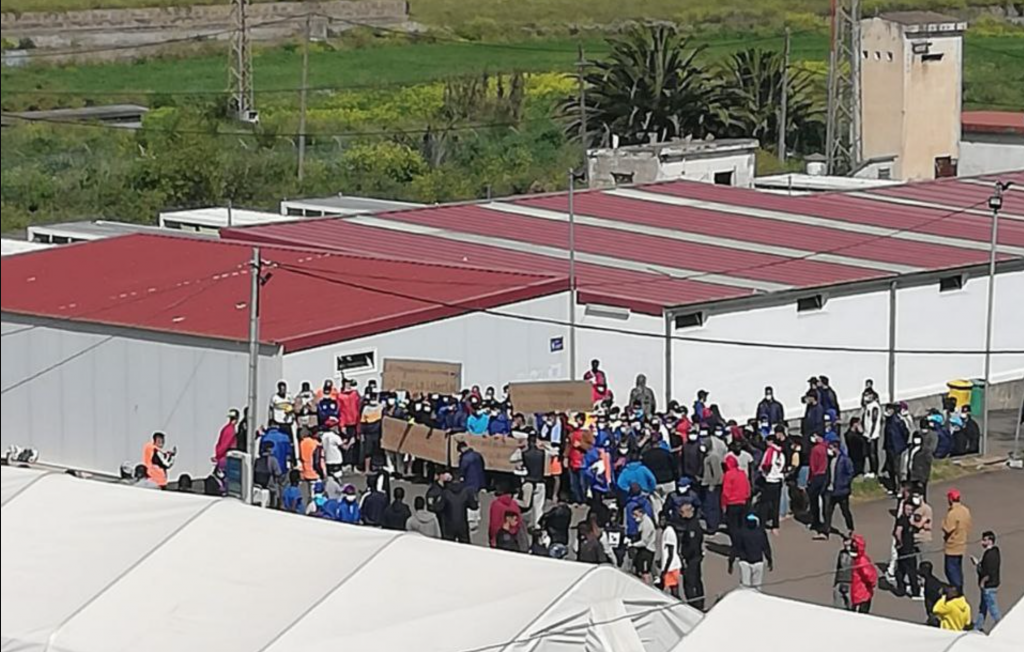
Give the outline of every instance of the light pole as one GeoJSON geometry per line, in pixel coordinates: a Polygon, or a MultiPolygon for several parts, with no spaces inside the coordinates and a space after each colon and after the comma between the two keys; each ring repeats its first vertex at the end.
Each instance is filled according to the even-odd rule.
{"type": "Polygon", "coordinates": [[[996,181],[994,193],[989,200],[989,204],[993,217],[992,221],[987,310],[985,357],[985,390],[983,404],[983,439],[982,452],[984,456],[989,453],[991,374],[991,355],[993,338],[996,267],[998,240],[999,215],[1003,205],[1003,194],[1012,184],[996,181]]]}
{"type": "Polygon", "coordinates": [[[569,181],[568,207],[569,219],[569,231],[568,235],[569,245],[569,295],[570,299],[569,314],[570,331],[569,336],[569,364],[570,376],[569,380],[576,380],[576,291],[577,287],[576,278],[575,207],[575,186],[577,178],[577,172],[571,168],[568,173],[569,181]]]}
{"type": "Polygon", "coordinates": [[[249,312],[249,338],[248,403],[246,451],[254,461],[256,457],[255,449],[258,419],[259,359],[259,335],[260,293],[262,282],[262,260],[259,248],[254,248],[250,268],[251,278],[249,312]]]}

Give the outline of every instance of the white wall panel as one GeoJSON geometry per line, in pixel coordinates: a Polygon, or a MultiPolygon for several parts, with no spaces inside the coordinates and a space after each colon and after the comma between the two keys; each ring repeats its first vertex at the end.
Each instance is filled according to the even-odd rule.
{"type": "MultiPolygon", "coordinates": [[[[198,341],[161,341],[155,337],[119,332],[112,340],[103,342],[110,334],[62,329],[50,325],[15,334],[26,325],[4,323],[2,346],[2,447],[16,445],[38,449],[44,462],[99,472],[116,473],[123,462],[139,463],[143,446],[154,431],[166,431],[170,445],[179,448],[179,460],[171,476],[187,473],[199,478],[209,474],[215,440],[230,408],[243,408],[246,403],[248,360],[244,347],[204,346],[198,341]],[[5,390],[38,374],[43,375],[11,391],[5,390]],[[42,372],[78,354],[82,355],[46,373],[42,372]]],[[[281,375],[279,358],[265,358],[260,365],[265,398],[260,399],[261,418],[273,386],[281,375]]]]}
{"type": "Polygon", "coordinates": [[[645,375],[658,400],[659,406],[663,405],[665,393],[665,367],[664,318],[634,313],[626,320],[587,315],[585,306],[580,306],[577,312],[579,344],[577,370],[580,378],[589,370],[592,359],[600,360],[617,400],[621,405],[626,402],[639,374],[645,375]],[[635,332],[639,335],[632,335],[627,332],[635,332]]]}
{"type": "Polygon", "coordinates": [[[492,311],[552,321],[556,323],[544,323],[480,313],[475,313],[286,355],[284,361],[284,377],[296,388],[305,380],[318,387],[324,379],[336,377],[337,356],[374,351],[376,359],[376,370],[346,374],[363,385],[370,379],[379,380],[385,358],[411,359],[463,363],[463,384],[496,387],[499,391],[506,382],[521,380],[566,379],[568,372],[568,329],[560,324],[568,323],[569,298],[566,292],[497,309],[492,311]],[[551,352],[551,340],[563,337],[563,350],[551,352]]]}
{"type": "MultiPolygon", "coordinates": [[[[737,346],[676,340],[673,344],[674,395],[684,404],[691,405],[699,389],[709,390],[711,403],[718,404],[727,418],[745,419],[753,416],[766,386],[771,385],[791,416],[802,413],[801,397],[806,393],[808,377],[823,375],[829,376],[844,408],[858,405],[865,378],[872,378],[884,396],[886,388],[887,355],[878,353],[840,353],[737,346]]],[[[866,295],[830,299],[822,310],[800,313],[794,304],[729,314],[711,315],[703,327],[673,331],[677,337],[740,341],[769,344],[835,346],[869,348],[888,347],[889,293],[881,292],[866,295]]]]}
{"type": "MultiPolygon", "coordinates": [[[[961,290],[940,292],[938,284],[898,291],[897,348],[911,350],[966,350],[983,351],[985,346],[988,278],[969,279],[961,290]]],[[[897,384],[899,395],[909,397],[921,396],[944,391],[947,380],[984,377],[984,355],[945,355],[939,356],[897,355],[897,384]]],[[[998,274],[996,282],[995,321],[992,350],[1024,350],[1024,272],[998,274]]],[[[1024,355],[993,355],[993,382],[1004,382],[1024,376],[1024,355]]]]}

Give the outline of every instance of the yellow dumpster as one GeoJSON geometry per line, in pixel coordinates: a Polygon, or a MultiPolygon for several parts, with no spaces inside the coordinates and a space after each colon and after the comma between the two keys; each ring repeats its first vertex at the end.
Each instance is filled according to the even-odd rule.
{"type": "Polygon", "coordinates": [[[949,390],[948,397],[956,401],[956,409],[959,410],[965,405],[970,405],[971,403],[974,386],[973,381],[960,379],[948,382],[947,386],[949,390]]]}

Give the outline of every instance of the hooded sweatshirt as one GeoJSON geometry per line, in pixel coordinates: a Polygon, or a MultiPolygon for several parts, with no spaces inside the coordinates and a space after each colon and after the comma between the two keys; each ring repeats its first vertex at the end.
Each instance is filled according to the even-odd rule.
{"type": "Polygon", "coordinates": [[[734,457],[726,457],[726,469],[723,481],[722,500],[722,506],[724,510],[731,506],[742,506],[747,504],[751,496],[751,486],[747,475],[740,468],[739,461],[734,457]]]}
{"type": "Polygon", "coordinates": [[[440,539],[441,535],[440,526],[438,521],[436,515],[426,510],[422,510],[414,513],[407,521],[407,530],[433,539],[440,539]]]}
{"type": "Polygon", "coordinates": [[[513,496],[508,493],[499,497],[492,502],[489,512],[489,540],[492,548],[497,547],[497,538],[504,526],[504,522],[506,513],[511,512],[520,517],[515,528],[510,532],[514,536],[518,535],[522,522],[522,512],[521,508],[513,496]]]}
{"type": "Polygon", "coordinates": [[[873,562],[867,553],[865,539],[860,535],[853,535],[853,549],[854,555],[852,572],[851,593],[851,602],[854,607],[870,602],[873,598],[878,582],[878,572],[873,562]]]}
{"type": "Polygon", "coordinates": [[[935,616],[939,618],[941,629],[949,631],[962,632],[966,631],[972,621],[971,612],[971,608],[965,597],[961,596],[952,600],[948,600],[944,595],[934,607],[933,612],[935,616]]]}

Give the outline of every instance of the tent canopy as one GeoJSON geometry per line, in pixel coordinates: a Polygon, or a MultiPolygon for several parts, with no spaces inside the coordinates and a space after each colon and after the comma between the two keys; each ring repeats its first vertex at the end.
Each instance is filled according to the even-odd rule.
{"type": "Polygon", "coordinates": [[[1012,644],[1018,649],[1024,648],[1024,600],[1021,600],[1012,608],[1007,612],[1002,620],[994,629],[992,633],[992,638],[1008,644],[1012,644]]]}
{"type": "MultiPolygon", "coordinates": [[[[4,467],[2,471],[2,527],[0,531],[1,640],[4,652],[127,652],[145,648],[149,652],[213,649],[223,652],[307,652],[312,649],[348,649],[363,652],[391,652],[413,646],[424,652],[452,652],[480,648],[521,652],[566,652],[583,649],[591,626],[600,619],[594,605],[612,605],[644,652],[669,652],[700,619],[700,614],[613,569],[537,558],[439,542],[414,535],[353,527],[251,508],[236,502],[159,492],[4,467]]],[[[595,646],[593,652],[613,652],[606,646],[595,646]]]]}
{"type": "Polygon", "coordinates": [[[731,593],[716,605],[703,620],[678,646],[676,652],[717,652],[746,649],[758,641],[764,641],[786,623],[802,623],[800,627],[787,627],[783,639],[786,652],[820,652],[824,646],[831,652],[861,652],[872,649],[905,652],[1011,652],[1005,644],[977,634],[954,633],[928,627],[783,599],[748,590],[738,590],[731,593]]]}

